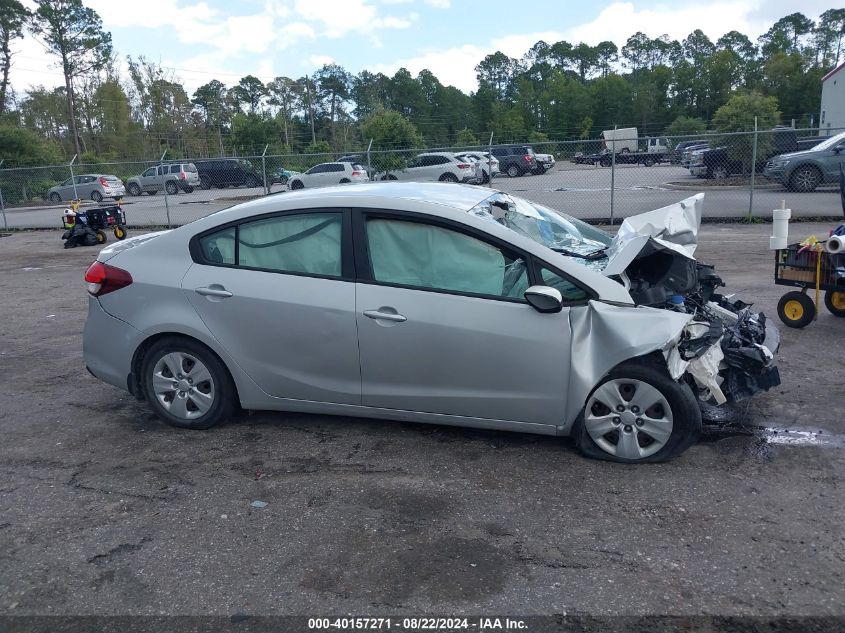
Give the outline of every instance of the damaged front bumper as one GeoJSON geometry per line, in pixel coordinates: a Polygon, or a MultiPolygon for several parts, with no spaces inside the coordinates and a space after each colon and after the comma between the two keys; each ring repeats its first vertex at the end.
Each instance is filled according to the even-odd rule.
{"type": "Polygon", "coordinates": [[[780,378],[774,359],[779,347],[780,337],[778,330],[763,313],[756,313],[740,302],[733,304],[723,297],[715,297],[719,302],[709,301],[701,312],[715,316],[707,321],[693,320],[686,325],[677,343],[664,352],[670,374],[677,380],[687,377],[688,382],[697,392],[699,399],[717,404],[742,401],[761,391],[766,391],[780,384],[780,378]]]}

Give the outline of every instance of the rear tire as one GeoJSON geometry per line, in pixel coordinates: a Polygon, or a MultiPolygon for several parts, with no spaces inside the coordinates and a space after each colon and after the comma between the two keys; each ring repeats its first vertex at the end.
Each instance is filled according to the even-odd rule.
{"type": "Polygon", "coordinates": [[[845,291],[828,291],[825,293],[824,302],[826,307],[830,313],[838,317],[845,317],[845,291]]]}
{"type": "Polygon", "coordinates": [[[630,464],[665,461],[679,455],[699,439],[702,427],[701,412],[695,397],[688,385],[672,380],[663,368],[641,361],[627,361],[611,371],[592,392],[573,430],[573,436],[580,451],[587,457],[630,464]]]}
{"type": "Polygon", "coordinates": [[[97,243],[99,244],[103,244],[107,241],[107,237],[104,231],[100,230],[96,230],[97,243]]]}
{"type": "Polygon", "coordinates": [[[441,175],[439,179],[440,182],[444,182],[455,183],[459,182],[459,178],[452,173],[448,172],[441,175]]]}
{"type": "Polygon", "coordinates": [[[102,201],[103,200],[103,196],[100,192],[95,190],[91,194],[91,199],[96,202],[98,203],[102,201]]]}
{"type": "Polygon", "coordinates": [[[54,203],[61,202],[61,196],[57,193],[53,192],[55,193],[51,193],[49,197],[50,201],[54,203]]]}
{"type": "Polygon", "coordinates": [[[168,195],[175,195],[178,193],[179,189],[178,185],[172,181],[168,181],[165,185],[165,190],[168,195]]]}
{"type": "Polygon", "coordinates": [[[196,429],[206,429],[232,416],[235,410],[236,394],[234,384],[228,371],[221,361],[205,347],[195,341],[178,337],[168,337],[155,342],[145,354],[141,369],[141,380],[146,398],[157,415],[168,424],[181,428],[196,429]]]}
{"type": "Polygon", "coordinates": [[[122,240],[126,238],[127,232],[124,227],[120,226],[116,226],[113,230],[114,235],[117,240],[122,240]]]}
{"type": "Polygon", "coordinates": [[[510,165],[506,171],[509,177],[514,178],[519,176],[523,173],[518,166],[514,165],[510,165]]]}

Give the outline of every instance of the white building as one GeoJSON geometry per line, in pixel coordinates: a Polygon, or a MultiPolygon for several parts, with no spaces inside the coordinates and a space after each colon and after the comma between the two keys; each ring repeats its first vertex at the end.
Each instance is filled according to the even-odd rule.
{"type": "Polygon", "coordinates": [[[829,136],[845,130],[845,63],[842,63],[822,78],[821,111],[820,115],[819,136],[829,136]]]}

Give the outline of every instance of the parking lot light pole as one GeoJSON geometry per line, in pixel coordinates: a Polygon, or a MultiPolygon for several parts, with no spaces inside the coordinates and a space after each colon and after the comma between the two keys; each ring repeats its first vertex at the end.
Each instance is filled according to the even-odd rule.
{"type": "Polygon", "coordinates": [[[265,196],[269,193],[269,189],[267,184],[266,167],[266,163],[265,159],[267,150],[268,150],[269,144],[266,144],[263,152],[261,157],[262,159],[262,166],[263,184],[265,196]]]}
{"type": "Polygon", "coordinates": [[[78,199],[78,195],[77,190],[75,179],[73,171],[73,165],[79,154],[75,154],[70,163],[69,166],[71,176],[71,180],[74,192],[74,199],[78,199]]]}
{"type": "Polygon", "coordinates": [[[168,228],[171,228],[171,223],[169,205],[169,200],[166,183],[166,176],[164,167],[163,162],[167,153],[168,149],[165,149],[160,159],[157,169],[161,169],[161,176],[165,202],[166,209],[167,225],[168,228]]]}

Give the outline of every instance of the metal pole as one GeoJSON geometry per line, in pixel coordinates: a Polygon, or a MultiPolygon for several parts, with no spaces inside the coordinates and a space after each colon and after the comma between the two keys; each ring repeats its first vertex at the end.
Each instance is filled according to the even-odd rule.
{"type": "Polygon", "coordinates": [[[754,131],[752,153],[751,178],[750,189],[749,203],[748,220],[751,221],[753,213],[753,205],[755,182],[758,135],[758,120],[755,115],[754,124],[754,131]]]}
{"type": "Polygon", "coordinates": [[[71,180],[74,192],[74,199],[78,199],[78,195],[77,190],[75,179],[73,171],[73,165],[78,155],[79,154],[75,154],[71,161],[69,165],[71,177],[71,180]]]}
{"type": "Polygon", "coordinates": [[[265,195],[269,194],[269,189],[267,185],[266,169],[266,165],[265,158],[266,154],[269,144],[266,144],[264,150],[262,154],[262,165],[263,183],[265,195]]]}
{"type": "Polygon", "coordinates": [[[369,179],[372,180],[374,176],[374,173],[372,168],[371,157],[371,148],[373,143],[373,139],[370,139],[367,150],[367,174],[369,179]]]}
{"type": "Polygon", "coordinates": [[[165,149],[161,157],[159,162],[158,169],[161,169],[162,184],[164,193],[165,204],[166,208],[167,226],[169,228],[171,228],[171,223],[169,205],[169,198],[166,185],[165,170],[163,163],[168,150],[165,149]]]}
{"type": "Polygon", "coordinates": [[[493,156],[492,152],[493,134],[492,130],[491,132],[488,144],[488,172],[489,176],[488,183],[488,187],[492,188],[492,176],[493,178],[492,169],[492,164],[493,156]]]}
{"type": "MultiPolygon", "coordinates": [[[[2,187],[0,187],[0,212],[2,212],[4,227],[4,231],[8,229],[7,220],[5,212],[5,207],[3,198],[2,193],[2,187]]],[[[0,159],[0,168],[5,161],[5,159],[0,159]]]]}
{"type": "Polygon", "coordinates": [[[611,163],[611,186],[610,209],[610,225],[614,225],[615,207],[615,159],[616,151],[615,153],[616,131],[619,125],[614,123],[614,134],[611,145],[612,147],[611,154],[612,152],[611,163]]]}

